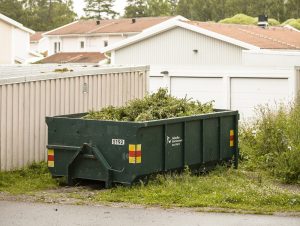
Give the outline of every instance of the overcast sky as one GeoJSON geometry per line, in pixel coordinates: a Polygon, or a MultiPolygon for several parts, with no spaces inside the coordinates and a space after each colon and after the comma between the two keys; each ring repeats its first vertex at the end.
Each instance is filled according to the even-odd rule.
{"type": "MultiPolygon", "coordinates": [[[[85,7],[84,0],[73,0],[74,4],[74,9],[76,13],[77,13],[79,17],[83,16],[84,14],[83,8],[85,7]]],[[[115,7],[114,9],[122,15],[124,11],[124,8],[126,4],[126,0],[115,0],[115,7]]]]}

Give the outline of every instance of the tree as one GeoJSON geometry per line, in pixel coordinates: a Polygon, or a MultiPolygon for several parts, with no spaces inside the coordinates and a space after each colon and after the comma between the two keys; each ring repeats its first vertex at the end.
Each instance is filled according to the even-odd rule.
{"type": "Polygon", "coordinates": [[[171,10],[172,12],[172,7],[169,1],[167,0],[147,0],[147,6],[148,4],[147,13],[150,16],[167,16],[172,15],[171,10]]]}
{"type": "Polygon", "coordinates": [[[94,18],[101,19],[110,17],[114,18],[114,17],[119,14],[112,9],[114,5],[115,0],[85,0],[86,6],[86,8],[84,8],[85,13],[88,18],[94,18]]]}
{"type": "Polygon", "coordinates": [[[144,17],[148,16],[147,13],[147,1],[145,0],[127,0],[127,6],[125,8],[125,14],[124,16],[128,18],[139,17],[144,17]]]}
{"type": "Polygon", "coordinates": [[[0,12],[9,17],[21,23],[25,26],[37,31],[45,31],[50,30],[71,22],[75,19],[76,15],[73,11],[73,0],[0,0],[0,12]]]}

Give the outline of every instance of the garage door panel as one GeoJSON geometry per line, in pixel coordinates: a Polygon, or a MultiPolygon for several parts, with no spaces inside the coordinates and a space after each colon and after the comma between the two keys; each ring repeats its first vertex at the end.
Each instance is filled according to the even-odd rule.
{"type": "Polygon", "coordinates": [[[273,106],[279,103],[286,102],[288,99],[289,89],[288,83],[288,79],[280,78],[231,78],[231,109],[240,111],[242,118],[246,119],[255,116],[255,108],[261,105],[267,105],[273,106]]]}
{"type": "Polygon", "coordinates": [[[222,107],[223,100],[222,97],[223,95],[222,91],[223,87],[222,78],[200,78],[172,77],[171,80],[171,94],[177,97],[184,98],[185,96],[190,97],[191,97],[195,100],[199,100],[201,102],[208,102],[214,100],[215,102],[215,107],[218,108],[222,107]]]}

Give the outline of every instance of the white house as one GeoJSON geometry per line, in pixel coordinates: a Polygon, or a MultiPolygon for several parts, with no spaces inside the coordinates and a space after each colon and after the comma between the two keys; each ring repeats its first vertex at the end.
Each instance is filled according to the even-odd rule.
{"type": "MultiPolygon", "coordinates": [[[[72,58],[75,52],[80,59],[81,52],[86,54],[98,52],[99,53],[100,49],[104,47],[140,33],[155,25],[168,21],[183,19],[180,15],[176,17],[155,17],[135,18],[131,19],[127,18],[108,20],[79,20],[50,31],[43,34],[43,37],[48,38],[49,42],[48,55],[50,56],[54,54],[65,53],[72,53],[72,58]]],[[[51,63],[58,63],[60,62],[55,62],[51,61],[51,63]]]]}
{"type": "Polygon", "coordinates": [[[150,92],[160,87],[168,87],[171,93],[176,96],[183,97],[187,95],[202,101],[214,100],[216,108],[228,108],[240,110],[242,117],[247,118],[253,116],[255,106],[267,103],[272,104],[293,99],[299,91],[299,68],[295,68],[300,65],[300,33],[292,29],[281,27],[264,27],[203,22],[173,20],[153,27],[135,36],[103,48],[101,52],[106,54],[111,53],[111,64],[122,65],[150,65],[150,92]]]}
{"type": "Polygon", "coordinates": [[[0,13],[0,64],[15,64],[26,63],[31,58],[36,56],[36,54],[30,51],[30,35],[35,33],[30,29],[25,27],[20,23],[0,13]]]}

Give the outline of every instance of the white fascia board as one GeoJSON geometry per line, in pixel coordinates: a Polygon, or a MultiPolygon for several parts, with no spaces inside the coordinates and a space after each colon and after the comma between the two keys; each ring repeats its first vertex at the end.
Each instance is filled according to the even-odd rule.
{"type": "Polygon", "coordinates": [[[68,24],[62,26],[49,31],[42,34],[44,37],[44,35],[47,36],[49,35],[47,34],[53,32],[57,30],[68,26],[79,22],[78,20],[76,21],[74,21],[68,24]]]}
{"type": "Polygon", "coordinates": [[[281,50],[283,51],[277,50],[265,49],[262,49],[258,50],[243,50],[244,53],[258,54],[275,55],[293,56],[300,56],[300,50],[291,51],[287,50],[281,50]]]}
{"type": "Polygon", "coordinates": [[[256,46],[246,43],[236,39],[231,38],[227,36],[198,27],[181,21],[174,20],[170,20],[154,26],[135,36],[128,38],[124,40],[108,46],[99,50],[103,53],[119,49],[150,37],[163,32],[167,30],[169,30],[175,27],[179,27],[196,32],[200,34],[220,40],[246,49],[253,50],[260,50],[260,48],[256,46]]]}
{"type": "Polygon", "coordinates": [[[31,34],[33,34],[36,32],[32,30],[24,26],[22,26],[24,25],[20,23],[0,13],[0,19],[14,26],[15,27],[20,29],[31,34]]]}

